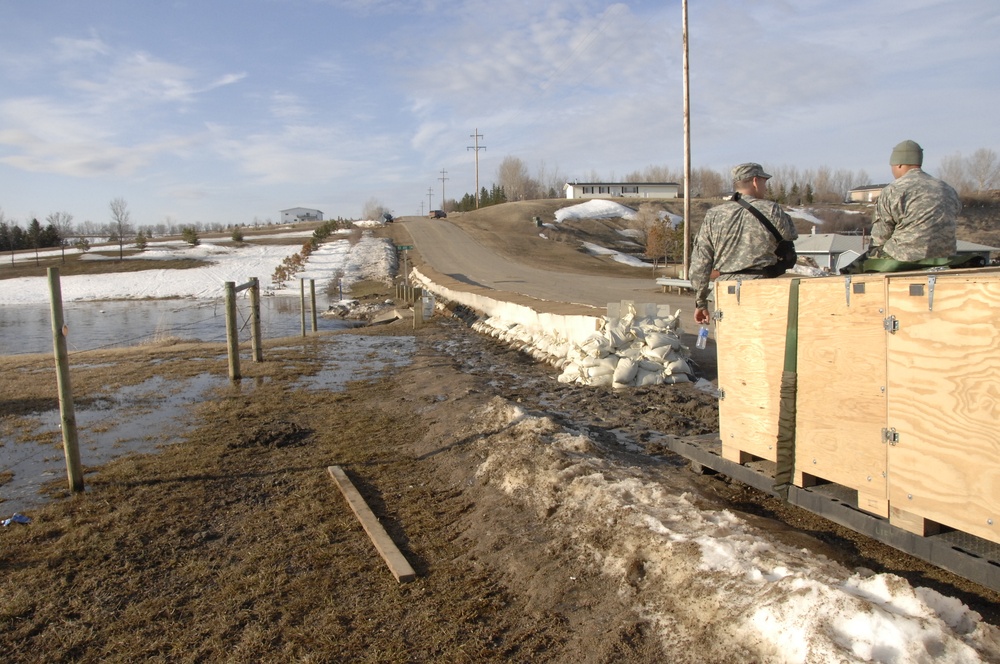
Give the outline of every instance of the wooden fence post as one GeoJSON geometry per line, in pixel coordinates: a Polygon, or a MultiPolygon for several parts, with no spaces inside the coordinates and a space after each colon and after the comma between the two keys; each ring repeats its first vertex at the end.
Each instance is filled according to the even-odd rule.
{"type": "Polygon", "coordinates": [[[260,312],[260,293],[259,278],[253,277],[250,282],[251,319],[252,321],[251,328],[253,361],[258,363],[263,362],[262,351],[261,319],[260,312]]]}
{"type": "Polygon", "coordinates": [[[60,417],[67,473],[70,490],[74,492],[82,492],[84,488],[83,476],[78,444],[77,431],[70,379],[66,338],[67,330],[64,323],[59,272],[57,267],[49,267],[48,274],[51,304],[51,320],[54,352],[56,362],[58,394],[60,409],[60,417]]]}
{"type": "Polygon", "coordinates": [[[310,288],[312,332],[316,333],[318,329],[317,320],[316,300],[315,285],[315,280],[310,278],[310,288]]]}
{"type": "Polygon", "coordinates": [[[236,315],[236,304],[235,300],[236,294],[235,282],[225,282],[226,312],[227,339],[228,345],[229,375],[231,380],[236,380],[241,379],[239,359],[239,345],[236,315]]]}
{"type": "Polygon", "coordinates": [[[305,280],[300,277],[300,307],[301,329],[301,334],[304,338],[306,335],[306,315],[305,292],[305,280]]]}

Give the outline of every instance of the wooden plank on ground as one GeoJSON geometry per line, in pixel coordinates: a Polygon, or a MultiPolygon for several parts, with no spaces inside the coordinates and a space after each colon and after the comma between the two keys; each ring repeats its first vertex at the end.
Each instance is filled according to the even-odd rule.
{"type": "Polygon", "coordinates": [[[414,580],[416,576],[414,571],[406,559],[397,547],[341,467],[337,466],[329,466],[328,472],[337,484],[342,493],[381,556],[398,582],[402,583],[414,580]]]}

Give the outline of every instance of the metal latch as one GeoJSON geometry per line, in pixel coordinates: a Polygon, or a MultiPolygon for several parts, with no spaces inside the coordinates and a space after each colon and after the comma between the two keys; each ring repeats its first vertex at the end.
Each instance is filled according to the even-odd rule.
{"type": "Polygon", "coordinates": [[[890,315],[890,316],[884,319],[883,324],[885,330],[891,334],[895,334],[899,329],[899,321],[894,315],[890,315]]]}
{"type": "Polygon", "coordinates": [[[717,321],[721,321],[723,318],[723,311],[721,310],[715,310],[712,315],[713,320],[717,321]]]}
{"type": "Polygon", "coordinates": [[[882,428],[882,434],[883,442],[893,446],[897,445],[899,441],[899,435],[895,428],[882,428]]]}
{"type": "Polygon", "coordinates": [[[721,387],[717,389],[718,395],[719,400],[724,400],[725,398],[725,390],[721,387]]]}

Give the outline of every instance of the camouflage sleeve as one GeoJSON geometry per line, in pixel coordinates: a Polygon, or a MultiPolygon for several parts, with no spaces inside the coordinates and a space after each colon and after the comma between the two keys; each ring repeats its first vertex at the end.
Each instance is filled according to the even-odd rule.
{"type": "Polygon", "coordinates": [[[871,248],[882,247],[895,230],[896,222],[893,216],[892,205],[896,198],[892,184],[884,188],[876,200],[871,231],[871,248]]]}
{"type": "Polygon", "coordinates": [[[689,278],[695,293],[695,308],[707,308],[707,300],[710,287],[710,278],[714,260],[714,249],[709,228],[712,224],[713,215],[710,211],[706,216],[702,224],[695,242],[691,259],[689,278]]]}
{"type": "Polygon", "coordinates": [[[774,202],[772,211],[769,217],[775,225],[776,228],[785,240],[794,240],[798,238],[798,233],[790,216],[778,204],[774,202]]]}

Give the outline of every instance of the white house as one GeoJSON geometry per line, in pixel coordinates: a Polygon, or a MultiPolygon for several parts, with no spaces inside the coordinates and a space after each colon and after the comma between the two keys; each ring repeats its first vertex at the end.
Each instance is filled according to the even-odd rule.
{"type": "Polygon", "coordinates": [[[848,200],[851,202],[874,202],[878,197],[886,184],[878,184],[876,185],[869,185],[852,189],[848,192],[848,200]]]}
{"type": "Polygon", "coordinates": [[[299,207],[281,210],[281,217],[282,223],[291,223],[313,221],[323,221],[323,212],[319,210],[299,207]]]}
{"type": "Polygon", "coordinates": [[[601,182],[581,183],[574,182],[565,184],[564,188],[567,199],[594,198],[678,198],[680,185],[676,183],[605,183],[601,182]]]}

